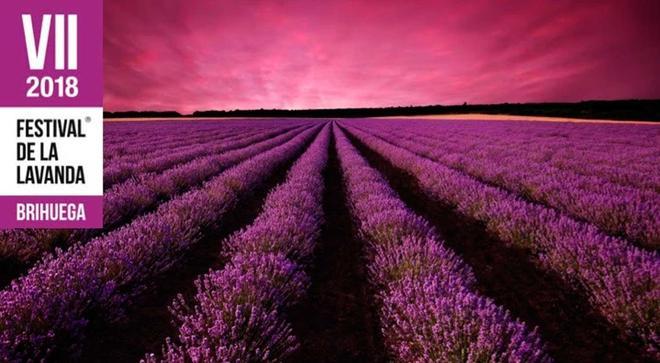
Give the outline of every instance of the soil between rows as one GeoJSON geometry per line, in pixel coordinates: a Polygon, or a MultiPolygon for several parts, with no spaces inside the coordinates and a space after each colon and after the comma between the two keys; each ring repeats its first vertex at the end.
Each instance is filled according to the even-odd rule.
{"type": "Polygon", "coordinates": [[[496,303],[510,310],[514,316],[524,321],[530,326],[538,326],[541,336],[548,346],[548,351],[557,362],[646,362],[642,348],[624,340],[605,319],[592,309],[584,296],[568,286],[555,274],[540,268],[534,261],[529,251],[509,245],[488,233],[482,223],[460,214],[453,207],[429,200],[420,188],[414,177],[399,169],[355,138],[350,132],[346,132],[350,140],[373,167],[380,171],[407,205],[434,225],[448,246],[456,252],[473,270],[477,279],[477,287],[480,293],[494,299],[496,303]]]}
{"type": "Polygon", "coordinates": [[[289,313],[294,331],[301,344],[301,349],[288,361],[295,362],[381,362],[386,360],[379,328],[377,312],[368,283],[362,243],[357,239],[349,213],[333,136],[331,144],[328,165],[324,172],[325,190],[323,199],[325,221],[315,254],[315,258],[310,269],[311,286],[305,301],[289,313]]]}
{"type": "Polygon", "coordinates": [[[28,269],[27,265],[14,259],[0,259],[0,289],[3,289],[10,284],[11,281],[19,277],[25,273],[28,269]]]}
{"type": "MultiPolygon", "coordinates": [[[[26,274],[29,270],[39,259],[25,262],[13,257],[6,258],[0,258],[0,289],[4,289],[14,280],[26,274]]],[[[52,242],[52,248],[47,252],[50,253],[58,248],[65,249],[70,245],[66,241],[70,230],[58,230],[54,235],[52,242]]]]}
{"type": "MultiPolygon", "coordinates": [[[[238,208],[227,215],[219,230],[209,232],[185,257],[178,267],[166,273],[154,282],[148,293],[130,306],[125,320],[118,323],[93,325],[88,329],[90,333],[79,361],[86,362],[137,362],[147,353],[160,354],[166,337],[176,338],[178,334],[177,328],[174,324],[168,306],[177,295],[182,294],[188,302],[195,293],[194,280],[209,271],[222,268],[226,262],[221,256],[222,240],[252,222],[260,212],[264,201],[271,189],[285,180],[286,174],[297,157],[278,169],[262,186],[240,201],[238,208]]],[[[311,140],[305,146],[311,145],[311,140]]]]}

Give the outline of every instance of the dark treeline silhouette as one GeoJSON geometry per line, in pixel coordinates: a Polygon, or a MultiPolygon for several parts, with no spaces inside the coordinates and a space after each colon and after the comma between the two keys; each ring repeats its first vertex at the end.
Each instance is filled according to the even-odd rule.
{"type": "Polygon", "coordinates": [[[157,112],[153,111],[105,112],[104,117],[109,118],[146,117],[157,117],[162,118],[187,116],[198,117],[281,117],[328,118],[349,118],[391,116],[416,116],[442,114],[452,114],[475,113],[532,116],[565,117],[591,119],[638,120],[655,121],[660,121],[660,100],[618,100],[616,101],[585,101],[574,103],[514,103],[467,105],[450,105],[406,106],[375,108],[314,109],[289,110],[279,109],[233,110],[226,111],[222,110],[195,111],[192,115],[182,115],[174,111],[157,112]]]}
{"type": "Polygon", "coordinates": [[[185,116],[175,111],[122,111],[120,112],[104,112],[104,118],[168,118],[181,117],[185,116]]]}

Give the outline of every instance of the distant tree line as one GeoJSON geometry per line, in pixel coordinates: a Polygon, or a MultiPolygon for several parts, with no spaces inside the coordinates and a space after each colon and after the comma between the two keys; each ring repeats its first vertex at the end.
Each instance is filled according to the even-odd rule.
{"type": "Polygon", "coordinates": [[[109,112],[105,111],[104,114],[104,118],[168,118],[183,117],[185,116],[175,111],[131,111],[109,112]]]}
{"type": "Polygon", "coordinates": [[[566,117],[576,118],[595,119],[634,120],[660,121],[660,100],[617,100],[615,101],[585,101],[573,103],[504,103],[500,104],[456,105],[400,106],[394,107],[372,108],[314,109],[289,110],[283,109],[224,110],[195,111],[192,115],[183,115],[175,111],[148,111],[104,112],[104,118],[165,118],[191,116],[196,117],[300,117],[309,118],[348,118],[394,116],[416,116],[440,114],[474,113],[531,116],[566,117]]]}

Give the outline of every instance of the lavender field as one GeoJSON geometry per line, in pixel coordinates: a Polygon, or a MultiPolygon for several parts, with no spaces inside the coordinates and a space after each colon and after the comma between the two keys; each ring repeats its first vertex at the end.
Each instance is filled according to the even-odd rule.
{"type": "Polygon", "coordinates": [[[660,126],[637,124],[397,119],[246,119],[236,120],[105,122],[104,230],[0,230],[0,361],[186,362],[654,362],[660,358],[660,126]]]}

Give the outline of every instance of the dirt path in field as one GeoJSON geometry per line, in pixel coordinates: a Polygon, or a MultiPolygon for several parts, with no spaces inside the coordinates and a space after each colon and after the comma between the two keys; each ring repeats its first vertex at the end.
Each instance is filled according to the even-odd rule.
{"type": "Polygon", "coordinates": [[[355,237],[346,203],[346,198],[333,139],[331,147],[328,167],[325,172],[324,212],[326,220],[310,273],[312,281],[307,300],[291,312],[290,316],[295,335],[299,337],[301,348],[289,361],[294,362],[381,362],[385,360],[375,307],[367,284],[366,263],[363,258],[362,245],[355,237]]]}
{"type": "Polygon", "coordinates": [[[154,282],[150,292],[134,303],[129,311],[125,322],[89,327],[90,335],[85,344],[81,361],[88,362],[137,362],[147,353],[160,353],[166,337],[176,338],[177,330],[172,321],[172,314],[167,310],[170,303],[180,292],[189,302],[195,293],[194,280],[211,269],[221,269],[225,262],[220,256],[223,239],[252,222],[260,211],[268,192],[275,186],[284,181],[287,172],[295,160],[295,157],[266,181],[263,187],[249,195],[240,202],[237,210],[228,214],[219,231],[212,231],[191,250],[179,267],[173,269],[154,282]]]}
{"type": "Polygon", "coordinates": [[[24,274],[28,270],[28,266],[25,264],[13,259],[0,259],[0,289],[4,289],[13,280],[24,274]]]}
{"type": "Polygon", "coordinates": [[[449,206],[429,201],[423,194],[414,179],[410,175],[395,167],[349,134],[351,140],[372,165],[385,175],[392,187],[396,190],[407,205],[434,225],[446,242],[473,270],[477,279],[477,288],[484,295],[492,298],[499,304],[510,310],[514,316],[520,318],[531,326],[538,326],[550,353],[559,362],[633,362],[642,361],[642,350],[622,340],[611,326],[591,308],[584,296],[571,290],[557,275],[541,269],[531,260],[528,251],[508,245],[489,234],[481,223],[459,214],[449,206]]]}
{"type": "Polygon", "coordinates": [[[58,248],[65,250],[73,244],[68,241],[69,230],[59,230],[56,234],[52,242],[52,247],[47,250],[42,256],[34,260],[27,262],[20,261],[15,258],[0,258],[0,289],[4,289],[14,280],[26,274],[29,270],[32,267],[44,256],[48,253],[52,253],[58,248]]]}

